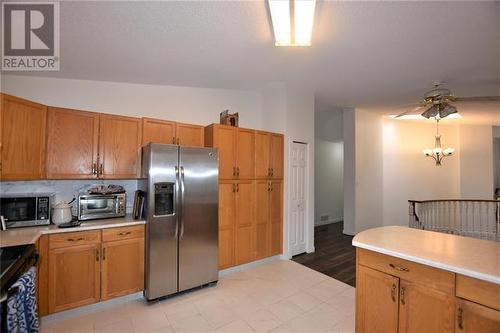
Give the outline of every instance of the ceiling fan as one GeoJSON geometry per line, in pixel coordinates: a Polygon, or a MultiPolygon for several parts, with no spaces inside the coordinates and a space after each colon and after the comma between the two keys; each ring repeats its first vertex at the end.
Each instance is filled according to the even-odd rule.
{"type": "Polygon", "coordinates": [[[421,115],[426,118],[436,118],[442,119],[454,113],[457,113],[457,108],[449,102],[477,102],[500,101],[500,96],[484,96],[458,97],[453,95],[450,89],[443,87],[441,82],[436,82],[433,89],[425,93],[421,102],[415,108],[402,113],[395,117],[398,118],[408,115],[417,114],[424,110],[421,115]]]}

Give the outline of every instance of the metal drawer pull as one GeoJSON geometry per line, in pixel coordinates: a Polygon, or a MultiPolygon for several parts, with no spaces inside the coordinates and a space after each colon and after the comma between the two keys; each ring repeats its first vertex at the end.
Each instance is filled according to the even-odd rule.
{"type": "Polygon", "coordinates": [[[460,306],[460,308],[458,308],[458,312],[457,316],[458,324],[459,329],[462,330],[464,329],[463,322],[463,310],[460,306]]]}
{"type": "Polygon", "coordinates": [[[68,238],[67,241],[72,241],[70,242],[77,241],[81,241],[85,239],[82,237],[76,239],[72,238],[68,238]]]}
{"type": "Polygon", "coordinates": [[[99,261],[99,249],[96,249],[96,261],[99,261]]]}
{"type": "Polygon", "coordinates": [[[117,234],[120,236],[125,236],[131,234],[131,232],[129,231],[125,232],[121,232],[117,234]]]}
{"type": "Polygon", "coordinates": [[[396,285],[394,284],[392,284],[391,293],[391,297],[394,303],[395,301],[396,303],[396,285]]]}
{"type": "Polygon", "coordinates": [[[103,251],[103,258],[102,256],[103,262],[106,258],[106,249],[104,246],[103,251]]]}
{"type": "Polygon", "coordinates": [[[402,287],[401,290],[401,304],[404,305],[405,305],[405,287],[402,287]]]}
{"type": "Polygon", "coordinates": [[[409,269],[408,268],[397,265],[395,265],[391,263],[392,264],[389,264],[390,267],[399,271],[408,272],[409,272],[409,269]]]}

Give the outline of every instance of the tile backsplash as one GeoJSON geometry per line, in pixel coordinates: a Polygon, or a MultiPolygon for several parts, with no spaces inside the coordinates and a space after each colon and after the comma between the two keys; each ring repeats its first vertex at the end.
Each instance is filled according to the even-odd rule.
{"type": "MultiPolygon", "coordinates": [[[[42,180],[38,181],[4,181],[0,182],[0,193],[7,193],[11,194],[20,193],[55,193],[55,203],[62,201],[68,202],[82,190],[87,188],[92,185],[99,185],[103,184],[107,185],[111,184],[120,185],[125,188],[127,197],[127,212],[131,212],[133,205],[134,197],[134,193],[137,188],[137,180],[42,180]]],[[[76,210],[76,205],[74,205],[72,209],[76,210]]]]}

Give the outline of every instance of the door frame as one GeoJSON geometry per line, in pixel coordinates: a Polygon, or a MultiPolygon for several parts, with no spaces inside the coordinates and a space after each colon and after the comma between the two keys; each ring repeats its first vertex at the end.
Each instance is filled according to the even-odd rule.
{"type": "Polygon", "coordinates": [[[290,226],[291,220],[290,221],[291,211],[291,194],[289,181],[291,174],[291,170],[292,148],[294,144],[299,144],[304,145],[306,150],[305,181],[305,214],[304,233],[306,241],[306,253],[314,252],[314,225],[312,225],[312,230],[308,223],[313,223],[313,220],[309,222],[309,217],[311,208],[310,203],[310,159],[310,143],[291,139],[286,142],[287,158],[285,161],[285,178],[284,185],[286,196],[285,194],[285,199],[286,202],[285,207],[286,212],[285,217],[284,239],[287,241],[282,243],[287,247],[284,250],[284,255],[286,259],[290,259],[292,256],[291,247],[291,239],[290,234],[291,230],[290,226]]]}

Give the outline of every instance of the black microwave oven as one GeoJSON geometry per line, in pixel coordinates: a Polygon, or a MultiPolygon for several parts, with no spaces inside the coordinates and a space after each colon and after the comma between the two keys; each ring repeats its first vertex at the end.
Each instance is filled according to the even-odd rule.
{"type": "Polygon", "coordinates": [[[0,194],[0,213],[2,221],[5,225],[6,228],[27,227],[36,226],[50,225],[51,206],[54,198],[54,193],[19,194],[4,194],[0,194]]]}

